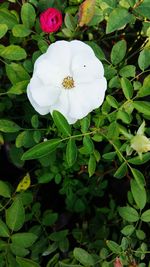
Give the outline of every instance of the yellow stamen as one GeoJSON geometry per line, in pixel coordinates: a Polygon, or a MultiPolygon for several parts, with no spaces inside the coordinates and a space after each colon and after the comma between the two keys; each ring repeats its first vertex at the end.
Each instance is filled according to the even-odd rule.
{"type": "Polygon", "coordinates": [[[71,88],[75,87],[73,78],[69,76],[68,76],[64,78],[62,84],[65,89],[73,89],[71,88]]]}

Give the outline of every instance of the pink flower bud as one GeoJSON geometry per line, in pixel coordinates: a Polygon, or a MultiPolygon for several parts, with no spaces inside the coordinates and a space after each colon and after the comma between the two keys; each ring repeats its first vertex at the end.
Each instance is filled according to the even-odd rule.
{"type": "Polygon", "coordinates": [[[40,24],[41,28],[44,32],[49,33],[56,32],[62,25],[62,15],[60,11],[54,8],[48,8],[48,9],[41,13],[40,18],[40,24]]]}
{"type": "Polygon", "coordinates": [[[119,258],[117,256],[114,262],[114,267],[123,267],[123,266],[119,258]]]}

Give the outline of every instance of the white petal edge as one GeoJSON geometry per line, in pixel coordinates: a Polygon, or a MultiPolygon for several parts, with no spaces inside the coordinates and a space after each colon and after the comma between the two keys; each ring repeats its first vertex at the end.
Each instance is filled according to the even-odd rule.
{"type": "Polygon", "coordinates": [[[37,104],[42,107],[47,106],[49,106],[53,104],[57,101],[58,98],[60,93],[61,93],[61,88],[53,85],[47,85],[47,86],[41,83],[38,77],[37,78],[35,74],[31,79],[29,85],[30,85],[29,89],[32,95],[32,97],[37,104]]]}
{"type": "Polygon", "coordinates": [[[68,77],[70,74],[70,64],[72,56],[71,53],[70,42],[66,41],[58,41],[50,45],[46,53],[47,58],[52,65],[59,67],[61,71],[67,75],[68,77]]]}
{"type": "Polygon", "coordinates": [[[30,90],[30,86],[28,86],[27,89],[27,95],[31,104],[36,111],[37,112],[41,115],[45,115],[49,113],[49,107],[48,106],[46,107],[41,107],[35,102],[33,98],[30,90]]]}
{"type": "Polygon", "coordinates": [[[83,42],[79,40],[72,40],[70,43],[72,55],[74,55],[78,53],[86,52],[92,55],[95,55],[93,50],[90,46],[83,42]]]}

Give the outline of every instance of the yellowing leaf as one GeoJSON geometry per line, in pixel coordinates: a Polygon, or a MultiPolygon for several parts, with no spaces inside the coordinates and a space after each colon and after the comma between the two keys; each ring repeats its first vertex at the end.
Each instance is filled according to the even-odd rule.
{"type": "Polygon", "coordinates": [[[95,9],[95,0],[86,0],[80,5],[79,12],[79,26],[81,27],[88,24],[90,22],[94,15],[95,9]]]}
{"type": "Polygon", "coordinates": [[[20,182],[17,187],[16,192],[19,192],[23,190],[24,191],[28,189],[30,187],[31,181],[29,173],[28,172],[25,176],[20,182]]]}

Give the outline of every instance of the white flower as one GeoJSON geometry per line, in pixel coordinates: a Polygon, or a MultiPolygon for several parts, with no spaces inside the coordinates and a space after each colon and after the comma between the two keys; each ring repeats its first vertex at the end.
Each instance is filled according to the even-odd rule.
{"type": "Polygon", "coordinates": [[[146,153],[146,152],[150,151],[150,139],[148,138],[144,135],[145,127],[145,123],[143,120],[143,122],[139,128],[136,134],[131,140],[130,143],[131,141],[131,148],[135,150],[139,155],[141,157],[142,153],[146,153]]]}
{"type": "Polygon", "coordinates": [[[131,148],[133,148],[138,154],[142,153],[146,153],[146,152],[150,151],[150,139],[143,135],[137,135],[133,137],[131,141],[131,148]]]}
{"type": "Polygon", "coordinates": [[[51,115],[54,109],[62,113],[71,125],[85,116],[94,109],[99,107],[103,102],[107,84],[104,75],[104,71],[102,63],[98,59],[91,48],[83,42],[76,40],[70,42],[66,41],[58,41],[50,45],[46,53],[40,56],[35,62],[33,76],[31,79],[27,89],[27,94],[30,101],[35,110],[42,115],[48,114],[50,111],[51,115]]]}

